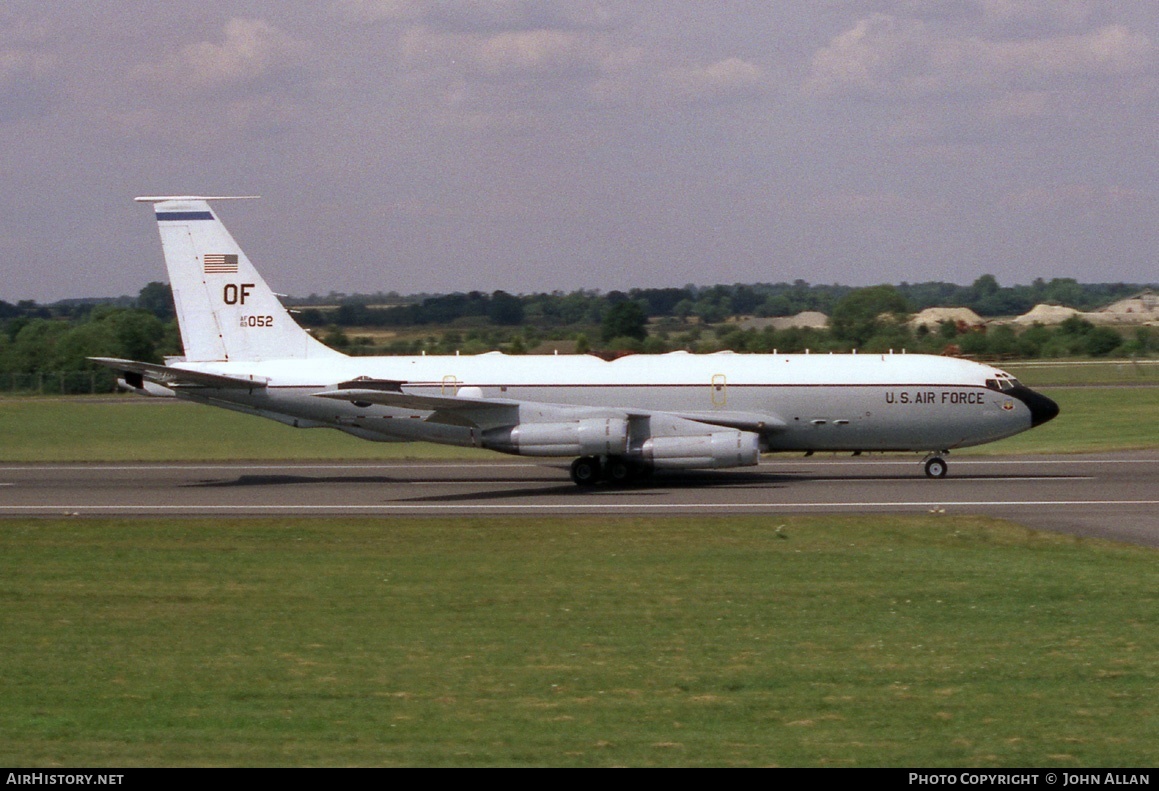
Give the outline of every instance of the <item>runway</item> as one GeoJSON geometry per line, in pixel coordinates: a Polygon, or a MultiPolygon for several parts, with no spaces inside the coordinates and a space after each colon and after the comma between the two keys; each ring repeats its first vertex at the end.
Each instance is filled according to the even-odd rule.
{"type": "Polygon", "coordinates": [[[281,463],[161,464],[12,464],[0,466],[0,516],[248,516],[421,515],[450,518],[478,515],[619,515],[847,513],[908,513],[985,514],[1011,519],[1027,526],[1159,546],[1159,451],[1076,456],[951,458],[949,477],[937,481],[924,477],[917,456],[770,458],[754,469],[658,474],[646,482],[622,488],[578,488],[569,481],[565,465],[501,459],[492,462],[281,463]]]}

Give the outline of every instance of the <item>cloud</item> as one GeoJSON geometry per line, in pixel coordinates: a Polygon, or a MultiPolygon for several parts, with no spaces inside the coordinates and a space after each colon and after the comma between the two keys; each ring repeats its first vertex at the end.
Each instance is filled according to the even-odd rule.
{"type": "Polygon", "coordinates": [[[445,33],[470,33],[486,35],[512,31],[605,29],[619,16],[598,0],[340,0],[339,6],[348,18],[360,22],[380,22],[419,25],[445,33]]]}
{"type": "Polygon", "coordinates": [[[168,136],[180,136],[190,142],[213,143],[224,135],[249,134],[268,136],[300,125],[308,112],[310,66],[308,46],[261,19],[232,18],[223,25],[221,39],[200,41],[184,45],[162,61],[134,65],[129,71],[134,90],[121,95],[109,113],[112,126],[121,136],[142,137],[164,132],[168,136]]]}
{"type": "Polygon", "coordinates": [[[812,59],[811,71],[804,85],[806,94],[825,96],[852,92],[874,94],[885,94],[897,91],[903,81],[912,82],[920,72],[920,61],[929,37],[925,24],[919,20],[895,17],[884,14],[875,14],[857,22],[853,27],[832,39],[828,46],[818,51],[812,59]]]}
{"type": "Polygon", "coordinates": [[[266,88],[272,80],[286,79],[301,65],[304,46],[264,20],[232,18],[225,25],[221,42],[203,41],[187,45],[161,63],[140,65],[133,70],[132,77],[175,91],[187,90],[208,91],[266,88]]]}
{"type": "Polygon", "coordinates": [[[987,102],[984,110],[988,116],[998,119],[1033,119],[1051,116],[1059,110],[1059,98],[1054,91],[1008,91],[987,102]]]}
{"type": "Polygon", "coordinates": [[[1006,210],[1035,213],[1051,211],[1063,211],[1073,215],[1084,212],[1091,213],[1111,213],[1127,211],[1135,207],[1153,206],[1156,198],[1142,190],[1120,185],[1072,184],[1052,186],[1035,186],[1008,193],[1001,197],[1000,204],[1006,210]]]}
{"type": "Polygon", "coordinates": [[[824,97],[852,94],[875,98],[909,99],[997,88],[1041,86],[1051,81],[1138,74],[1154,66],[1156,47],[1149,37],[1122,25],[1108,25],[1086,33],[996,41],[974,36],[961,36],[918,19],[876,14],[859,21],[815,54],[803,88],[806,95],[824,97]]]}
{"type": "Polygon", "coordinates": [[[731,57],[702,67],[684,67],[671,70],[667,73],[671,84],[678,94],[687,98],[696,99],[711,98],[747,94],[760,88],[765,80],[761,67],[737,57],[731,57]]]}
{"type": "MultiPolygon", "coordinates": [[[[507,128],[536,122],[535,115],[568,107],[568,112],[594,107],[623,106],[659,107],[733,101],[760,94],[768,88],[768,77],[758,64],[734,55],[713,60],[694,58],[682,51],[641,46],[629,28],[606,29],[602,24],[607,16],[593,11],[566,13],[553,8],[536,16],[528,10],[537,4],[496,3],[502,14],[486,3],[492,15],[482,33],[460,19],[456,25],[425,11],[426,4],[411,3],[400,9],[393,3],[394,21],[403,20],[396,49],[401,86],[424,93],[426,105],[445,122],[455,122],[456,113],[466,126],[498,124],[507,128]],[[511,29],[491,29],[504,19],[512,25],[511,29]],[[528,27],[533,21],[544,22],[543,27],[528,27]]],[[[479,13],[475,3],[454,3],[449,8],[469,9],[468,18],[479,13]]]]}
{"type": "Polygon", "coordinates": [[[479,63],[489,71],[496,72],[506,71],[527,72],[556,71],[578,65],[588,66],[597,64],[599,60],[598,54],[590,49],[573,33],[556,30],[536,30],[507,32],[493,36],[481,42],[475,54],[479,63]]]}
{"type": "Polygon", "coordinates": [[[425,5],[421,0],[340,0],[337,4],[338,9],[349,20],[362,23],[367,22],[390,21],[416,21],[422,18],[425,5]]]}
{"type": "Polygon", "coordinates": [[[1110,25],[1087,34],[1055,37],[1025,41],[992,43],[980,48],[990,69],[997,76],[1012,74],[1019,75],[1076,77],[1137,74],[1147,69],[1154,60],[1155,46],[1147,36],[1133,32],[1123,25],[1110,25]]]}
{"type": "Polygon", "coordinates": [[[763,94],[770,86],[763,68],[736,56],[705,64],[670,63],[652,54],[607,72],[590,89],[591,97],[602,104],[623,105],[637,105],[646,107],[679,106],[728,102],[756,97],[763,94]]]}
{"type": "Polygon", "coordinates": [[[504,32],[487,35],[443,32],[423,26],[416,26],[408,29],[402,34],[398,51],[404,65],[411,68],[452,70],[464,76],[565,74],[577,71],[593,72],[606,55],[604,45],[596,39],[568,31],[548,29],[504,32]]]}
{"type": "Polygon", "coordinates": [[[49,114],[60,99],[51,76],[56,59],[33,50],[18,48],[0,50],[0,123],[10,123],[22,120],[41,118],[49,114]]]}
{"type": "Polygon", "coordinates": [[[802,209],[830,220],[851,221],[876,221],[888,217],[899,216],[913,218],[945,207],[932,205],[928,199],[919,199],[887,190],[872,192],[845,190],[831,192],[817,192],[785,199],[782,203],[782,209],[802,209]]]}
{"type": "Polygon", "coordinates": [[[988,23],[1008,24],[1013,23],[1050,23],[1068,26],[1076,26],[1084,24],[1091,18],[1094,8],[1090,0],[980,0],[983,18],[988,23]]]}

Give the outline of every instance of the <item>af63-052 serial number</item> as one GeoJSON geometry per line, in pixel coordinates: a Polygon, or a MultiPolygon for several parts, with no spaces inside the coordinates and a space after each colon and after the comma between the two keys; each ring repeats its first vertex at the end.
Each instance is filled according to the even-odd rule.
{"type": "Polygon", "coordinates": [[[272,327],[274,323],[273,315],[242,315],[240,318],[240,326],[244,328],[249,328],[272,327]]]}

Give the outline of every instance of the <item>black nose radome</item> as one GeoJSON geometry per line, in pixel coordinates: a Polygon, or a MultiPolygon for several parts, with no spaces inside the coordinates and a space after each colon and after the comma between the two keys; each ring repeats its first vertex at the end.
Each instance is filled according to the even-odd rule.
{"type": "Polygon", "coordinates": [[[1007,391],[1006,394],[1016,398],[1026,404],[1031,413],[1032,427],[1036,427],[1053,419],[1060,413],[1060,409],[1056,402],[1049,398],[1026,387],[1019,386],[1007,391]]]}

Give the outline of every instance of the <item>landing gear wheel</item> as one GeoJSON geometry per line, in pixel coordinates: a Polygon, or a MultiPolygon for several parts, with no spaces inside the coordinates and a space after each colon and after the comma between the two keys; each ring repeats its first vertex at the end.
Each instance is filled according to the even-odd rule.
{"type": "Polygon", "coordinates": [[[604,470],[604,476],[611,484],[620,485],[624,484],[631,480],[635,477],[633,468],[628,462],[621,458],[617,457],[609,457],[606,462],[604,470]]]}
{"type": "Polygon", "coordinates": [[[587,487],[594,486],[599,480],[601,473],[599,459],[592,457],[581,457],[573,461],[570,470],[570,475],[573,482],[577,485],[583,487],[587,487]]]}
{"type": "Polygon", "coordinates": [[[942,478],[946,477],[948,470],[948,465],[946,461],[939,457],[935,457],[926,461],[924,466],[925,474],[931,478],[942,478]]]}

